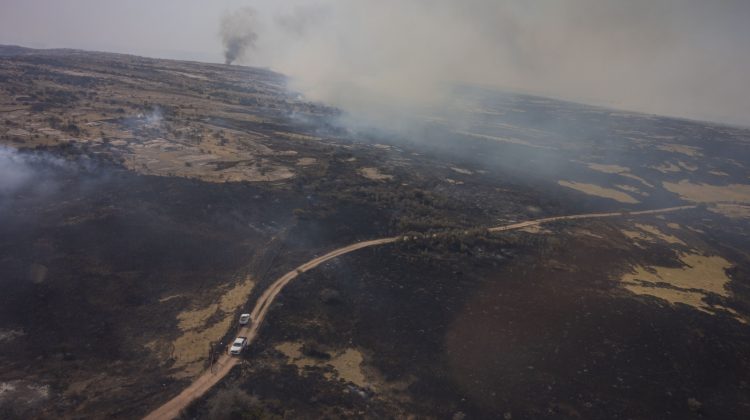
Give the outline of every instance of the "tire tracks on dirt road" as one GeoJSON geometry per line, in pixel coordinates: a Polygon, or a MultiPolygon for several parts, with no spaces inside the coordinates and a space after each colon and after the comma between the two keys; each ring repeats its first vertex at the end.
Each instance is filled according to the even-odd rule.
{"type": "MultiPolygon", "coordinates": [[[[260,326],[268,313],[272,303],[285,286],[299,275],[339,256],[365,248],[383,245],[409,239],[401,236],[390,237],[360,242],[337,249],[307,262],[287,273],[272,283],[260,296],[252,312],[252,325],[240,329],[237,335],[247,337],[248,345],[252,343],[257,336],[260,326]]],[[[206,371],[195,379],[190,385],[179,394],[146,416],[145,420],[170,419],[178,417],[183,409],[187,407],[190,403],[199,398],[226,376],[234,366],[239,363],[240,359],[223,353],[216,362],[214,368],[206,371]]],[[[558,221],[620,217],[629,217],[673,212],[697,208],[697,204],[632,212],[594,213],[543,218],[488,228],[487,231],[492,233],[511,231],[558,221]]]]}

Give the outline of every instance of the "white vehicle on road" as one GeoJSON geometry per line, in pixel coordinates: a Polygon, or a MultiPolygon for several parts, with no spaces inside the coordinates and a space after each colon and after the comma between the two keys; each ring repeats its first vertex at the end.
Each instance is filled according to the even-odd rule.
{"type": "Polygon", "coordinates": [[[246,337],[237,337],[230,348],[229,352],[233,355],[239,355],[246,347],[248,342],[246,337]]]}
{"type": "Polygon", "coordinates": [[[251,315],[249,314],[241,314],[241,316],[239,318],[239,324],[242,325],[247,325],[251,320],[251,315]]]}

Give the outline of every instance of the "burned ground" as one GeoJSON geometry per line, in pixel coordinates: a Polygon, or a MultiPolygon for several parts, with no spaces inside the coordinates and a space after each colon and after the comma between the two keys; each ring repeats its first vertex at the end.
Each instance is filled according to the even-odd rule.
{"type": "Polygon", "coordinates": [[[395,235],[421,238],[345,255],[299,277],[280,294],[243,364],[186,414],[201,417],[219,416],[221,404],[237,404],[239,412],[254,416],[496,418],[576,417],[593,418],[637,418],[742,417],[748,414],[750,282],[747,179],[750,174],[750,133],[746,129],[615,111],[535,97],[462,88],[463,101],[427,113],[405,131],[394,133],[341,125],[340,112],[286,90],[284,77],[266,70],[66,50],[40,51],[1,47],[0,60],[0,158],[25,165],[22,180],[0,179],[0,411],[19,416],[136,418],[175,395],[206,366],[210,343],[232,340],[236,313],[250,308],[273,280],[314,257],[353,242],[395,235]],[[700,208],[662,215],[559,222],[514,232],[487,234],[481,228],[558,215],[649,209],[700,202],[700,208]]]}
{"type": "Polygon", "coordinates": [[[240,273],[250,270],[258,248],[267,242],[275,232],[273,228],[262,231],[248,227],[248,221],[264,220],[268,224],[284,225],[292,217],[290,211],[278,211],[294,205],[286,202],[263,199],[265,193],[248,185],[234,184],[211,186],[185,179],[141,176],[105,163],[93,164],[89,169],[67,168],[38,168],[35,185],[56,185],[55,191],[35,194],[29,186],[3,197],[1,242],[2,256],[2,330],[21,331],[21,336],[3,344],[3,379],[35,380],[52,385],[58,414],[73,408],[89,414],[113,408],[87,407],[92,403],[86,395],[74,395],[74,385],[106,371],[116,378],[110,386],[116,390],[110,398],[122,399],[124,406],[114,412],[120,412],[154,389],[160,389],[170,365],[150,353],[145,346],[156,337],[174,337],[177,323],[176,316],[198,296],[216,296],[217,286],[234,282],[240,273]],[[144,391],[124,393],[120,387],[140,383],[144,391]],[[162,303],[169,295],[179,298],[162,303]]]}
{"type": "MultiPolygon", "coordinates": [[[[630,264],[675,264],[674,251],[662,243],[633,251],[630,240],[617,232],[622,223],[582,222],[552,226],[549,234],[521,233],[462,240],[394,245],[344,257],[296,280],[277,301],[258,344],[247,357],[248,365],[224,386],[238,386],[257,399],[255,406],[263,412],[307,418],[360,416],[377,417],[382,413],[444,417],[463,412],[469,418],[490,418],[510,412],[514,418],[647,418],[658,412],[662,418],[741,417],[748,407],[750,333],[746,324],[733,319],[730,314],[708,315],[682,305],[665,305],[660,299],[635,297],[621,287],[615,273],[625,272],[630,264]],[[365,386],[325,378],[327,361],[297,367],[276,350],[279,343],[300,342],[329,355],[346,348],[356,349],[365,356],[361,367],[368,382],[365,386]],[[581,238],[580,228],[600,236],[581,238]],[[699,401],[700,410],[687,401],[699,401]]],[[[733,276],[737,296],[727,304],[739,310],[747,304],[747,276],[733,276]]],[[[738,270],[746,270],[750,262],[746,256],[737,263],[738,270]]],[[[703,214],[693,213],[683,217],[694,221],[703,214]]]]}

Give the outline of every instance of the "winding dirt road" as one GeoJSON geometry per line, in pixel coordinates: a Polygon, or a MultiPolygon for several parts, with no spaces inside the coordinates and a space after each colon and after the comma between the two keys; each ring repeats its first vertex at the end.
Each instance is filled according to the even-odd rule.
{"type": "MultiPolygon", "coordinates": [[[[248,344],[253,342],[256,337],[260,327],[270,308],[273,301],[285,286],[300,274],[312,269],[329,260],[361,249],[396,242],[405,238],[398,236],[360,242],[337,249],[319,257],[314,258],[282,276],[266,289],[259,298],[251,314],[253,321],[250,326],[241,328],[237,334],[248,338],[248,344]]],[[[173,419],[179,416],[181,410],[187,407],[191,402],[200,397],[228,374],[233,367],[239,363],[240,359],[223,353],[213,367],[194,380],[192,384],[175,397],[146,416],[145,420],[164,419],[173,419]]],[[[521,222],[507,225],[488,228],[488,232],[502,232],[516,230],[558,221],[615,217],[626,217],[673,212],[696,208],[696,205],[682,206],[634,212],[622,212],[598,213],[551,217],[521,222]]]]}

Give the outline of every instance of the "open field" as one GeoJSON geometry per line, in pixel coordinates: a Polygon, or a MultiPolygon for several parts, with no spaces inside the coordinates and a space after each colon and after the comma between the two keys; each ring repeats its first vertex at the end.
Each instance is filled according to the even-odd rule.
{"type": "Polygon", "coordinates": [[[750,413],[750,221],[746,208],[750,174],[750,129],[621,112],[547,99],[467,88],[457,89],[470,105],[416,115],[408,133],[356,128],[341,124],[339,111],[287,91],[284,76],[260,69],[76,51],[8,49],[0,58],[0,306],[0,418],[140,418],[181,393],[209,390],[184,410],[185,418],[207,418],[214,405],[231,401],[247,414],[298,418],[504,418],[744,418],[750,413]],[[217,357],[239,331],[255,337],[250,349],[240,358],[217,357]],[[247,310],[264,320],[259,326],[238,330],[236,317],[247,310]],[[379,246],[350,248],[383,237],[379,246]],[[663,214],[641,211],[679,207],[663,214]],[[593,213],[610,216],[562,218],[593,213]]]}

